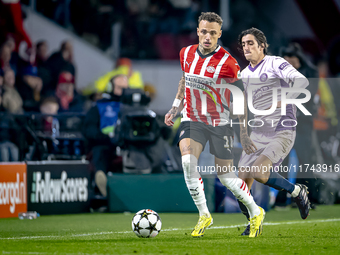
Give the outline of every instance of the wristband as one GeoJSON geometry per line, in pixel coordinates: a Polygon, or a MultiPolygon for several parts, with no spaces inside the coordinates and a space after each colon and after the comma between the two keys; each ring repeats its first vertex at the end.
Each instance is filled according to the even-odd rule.
{"type": "Polygon", "coordinates": [[[180,100],[176,98],[175,99],[172,106],[175,107],[179,108],[178,107],[180,106],[181,100],[180,100]]]}

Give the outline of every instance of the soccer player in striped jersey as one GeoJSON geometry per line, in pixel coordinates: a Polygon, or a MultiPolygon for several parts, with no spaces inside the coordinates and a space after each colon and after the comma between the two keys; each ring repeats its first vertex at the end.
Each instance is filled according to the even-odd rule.
{"type": "Polygon", "coordinates": [[[259,236],[262,232],[262,224],[265,212],[254,201],[244,182],[230,170],[233,163],[232,151],[234,130],[226,123],[229,121],[230,93],[223,85],[237,81],[240,68],[237,62],[227,51],[216,43],[221,36],[222,18],[215,13],[207,12],[200,15],[198,22],[197,34],[199,38],[199,44],[193,45],[183,48],[180,52],[180,62],[183,73],[172,108],[165,116],[165,123],[169,126],[174,125],[172,120],[176,115],[182,102],[183,106],[181,124],[179,128],[180,134],[179,141],[185,182],[199,212],[199,220],[191,234],[194,237],[202,237],[205,230],[214,222],[208,209],[204,192],[203,181],[197,168],[198,159],[205,145],[209,141],[210,151],[215,157],[215,165],[218,176],[222,184],[232,191],[236,198],[244,203],[250,215],[250,237],[259,236]]]}
{"type": "MultiPolygon", "coordinates": [[[[266,115],[255,114],[255,122],[251,125],[258,126],[253,129],[249,138],[246,125],[240,125],[240,138],[243,149],[239,164],[240,171],[239,175],[247,184],[250,190],[254,179],[264,184],[279,190],[285,190],[290,193],[299,208],[302,219],[306,219],[309,214],[309,204],[307,187],[299,184],[294,185],[280,175],[277,171],[278,167],[286,156],[288,155],[294,144],[296,132],[295,128],[296,114],[296,106],[292,104],[288,104],[286,108],[286,115],[281,116],[281,88],[296,88],[303,89],[307,87],[309,83],[307,79],[284,59],[280,57],[267,55],[267,51],[268,45],[264,33],[256,28],[252,28],[242,32],[239,37],[239,43],[243,50],[244,56],[251,63],[240,73],[244,87],[245,99],[250,93],[254,109],[259,110],[266,110],[271,109],[275,96],[274,91],[277,91],[277,103],[275,111],[266,115]]],[[[286,97],[289,99],[295,99],[299,96],[300,92],[289,92],[286,97]]],[[[240,122],[248,123],[247,114],[239,116],[240,122]]],[[[240,202],[241,211],[249,218],[247,210],[240,202]]],[[[248,234],[247,228],[243,234],[244,235],[248,234]]],[[[247,113],[246,106],[244,111],[247,113]]]]}

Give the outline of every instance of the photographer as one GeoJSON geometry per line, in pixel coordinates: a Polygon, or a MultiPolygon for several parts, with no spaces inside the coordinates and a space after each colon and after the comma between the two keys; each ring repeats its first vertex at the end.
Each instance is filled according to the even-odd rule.
{"type": "Polygon", "coordinates": [[[128,81],[126,75],[117,75],[112,78],[110,82],[112,87],[112,92],[109,94],[103,94],[103,98],[97,101],[95,106],[90,109],[86,115],[83,126],[83,135],[88,141],[88,151],[91,152],[90,161],[95,171],[95,183],[101,194],[106,197],[107,193],[106,188],[107,181],[106,172],[117,170],[111,168],[112,164],[112,159],[116,158],[116,145],[112,141],[114,134],[114,130],[118,119],[120,108],[120,99],[124,88],[128,88],[128,81]]]}

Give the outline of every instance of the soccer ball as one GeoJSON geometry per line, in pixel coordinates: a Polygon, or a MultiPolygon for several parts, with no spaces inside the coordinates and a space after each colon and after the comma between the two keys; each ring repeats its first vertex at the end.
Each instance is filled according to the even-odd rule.
{"type": "Polygon", "coordinates": [[[146,238],[152,238],[158,235],[158,234],[161,230],[162,223],[160,218],[158,214],[154,211],[149,209],[144,209],[139,211],[134,215],[134,216],[132,220],[132,229],[135,234],[139,237],[146,238]]]}

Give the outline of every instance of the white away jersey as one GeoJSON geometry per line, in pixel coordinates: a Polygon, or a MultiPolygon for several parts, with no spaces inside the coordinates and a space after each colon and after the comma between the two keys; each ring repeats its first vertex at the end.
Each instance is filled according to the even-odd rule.
{"type": "MultiPolygon", "coordinates": [[[[252,97],[253,105],[256,110],[266,110],[271,108],[273,103],[273,92],[276,87],[277,91],[277,102],[281,101],[281,88],[286,87],[292,87],[293,83],[295,88],[304,88],[308,86],[308,80],[283,58],[275,56],[265,56],[263,60],[257,65],[254,68],[250,65],[244,69],[241,73],[244,89],[248,94],[251,88],[252,91],[252,97]]],[[[271,131],[290,130],[295,130],[296,118],[296,105],[289,104],[286,108],[286,116],[281,116],[281,108],[277,108],[271,115],[255,115],[255,119],[262,120],[255,122],[252,123],[253,126],[263,126],[255,128],[265,132],[271,131]]],[[[300,93],[295,94],[288,94],[288,98],[296,98],[300,93]]]]}

